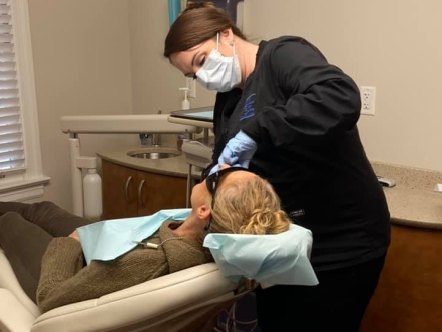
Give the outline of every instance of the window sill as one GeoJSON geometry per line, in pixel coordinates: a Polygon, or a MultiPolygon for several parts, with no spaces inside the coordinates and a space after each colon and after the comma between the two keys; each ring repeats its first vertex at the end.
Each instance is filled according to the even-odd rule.
{"type": "Polygon", "coordinates": [[[0,201],[16,201],[20,202],[38,198],[43,196],[44,190],[44,186],[49,182],[50,178],[45,176],[41,176],[41,177],[17,181],[6,183],[0,185],[0,201]]]}

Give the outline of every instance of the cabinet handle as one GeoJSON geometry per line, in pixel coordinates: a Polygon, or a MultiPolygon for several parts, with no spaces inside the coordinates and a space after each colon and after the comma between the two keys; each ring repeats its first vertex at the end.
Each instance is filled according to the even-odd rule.
{"type": "Polygon", "coordinates": [[[138,187],[138,197],[139,203],[142,208],[144,207],[144,203],[142,197],[142,189],[145,183],[145,179],[142,179],[138,187]]]}
{"type": "Polygon", "coordinates": [[[129,176],[126,181],[125,185],[125,189],[124,193],[126,201],[127,202],[129,201],[128,192],[128,188],[130,183],[132,179],[132,176],[129,176]]]}

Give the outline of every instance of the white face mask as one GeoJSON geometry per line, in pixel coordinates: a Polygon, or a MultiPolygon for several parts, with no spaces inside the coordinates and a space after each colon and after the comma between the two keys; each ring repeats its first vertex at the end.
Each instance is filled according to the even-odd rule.
{"type": "Polygon", "coordinates": [[[210,52],[203,65],[195,74],[199,83],[209,90],[215,90],[219,92],[223,92],[230,91],[241,83],[241,71],[238,57],[236,55],[234,46],[233,45],[234,55],[231,57],[221,55],[218,50],[219,42],[219,32],[217,35],[217,47],[210,52]]]}

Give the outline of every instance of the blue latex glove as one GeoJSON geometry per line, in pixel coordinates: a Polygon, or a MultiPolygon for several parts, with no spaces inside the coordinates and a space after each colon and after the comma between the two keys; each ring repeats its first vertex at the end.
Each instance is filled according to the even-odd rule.
{"type": "Polygon", "coordinates": [[[254,140],[241,130],[236,136],[230,139],[223,151],[220,155],[218,159],[218,165],[228,164],[229,165],[234,166],[238,165],[245,168],[248,168],[251,160],[257,149],[257,144],[254,140]]]}

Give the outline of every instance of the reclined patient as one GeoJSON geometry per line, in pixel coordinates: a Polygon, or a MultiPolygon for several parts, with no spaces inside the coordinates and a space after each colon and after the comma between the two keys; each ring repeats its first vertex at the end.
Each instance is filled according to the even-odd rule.
{"type": "Polygon", "coordinates": [[[149,238],[149,242],[161,245],[156,249],[145,248],[141,245],[112,261],[93,261],[85,267],[81,246],[74,229],[92,223],[86,219],[72,215],[50,202],[30,204],[10,202],[0,202],[0,244],[26,294],[35,301],[42,312],[67,304],[95,298],[171,273],[197,265],[212,261],[209,251],[201,246],[206,232],[254,234],[276,234],[288,230],[290,221],[287,216],[280,208],[280,201],[270,184],[256,175],[240,168],[231,167],[223,169],[211,175],[204,181],[194,186],[191,195],[191,212],[184,222],[165,221],[157,232],[149,238]]]}

